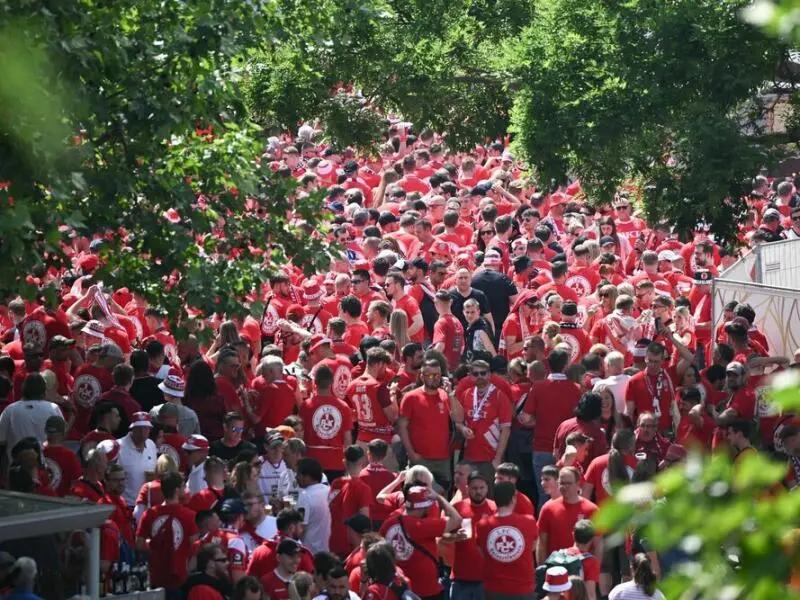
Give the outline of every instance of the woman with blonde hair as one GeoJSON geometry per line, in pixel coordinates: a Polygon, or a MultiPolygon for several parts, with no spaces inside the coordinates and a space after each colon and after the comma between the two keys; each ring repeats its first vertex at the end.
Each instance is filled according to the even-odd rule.
{"type": "Polygon", "coordinates": [[[290,600],[310,600],[313,596],[313,591],[314,583],[312,575],[304,571],[300,571],[295,574],[288,586],[288,593],[290,600]]]}
{"type": "Polygon", "coordinates": [[[392,311],[390,319],[390,327],[392,336],[396,343],[399,350],[406,346],[410,341],[408,334],[408,315],[403,309],[396,309],[392,311]]]}
{"type": "Polygon", "coordinates": [[[205,355],[206,359],[213,364],[215,363],[220,350],[226,347],[230,347],[239,342],[240,336],[238,328],[235,322],[231,320],[227,320],[220,325],[216,336],[214,342],[205,355]]]}
{"type": "Polygon", "coordinates": [[[261,494],[259,483],[260,470],[259,466],[245,461],[239,461],[235,466],[231,475],[231,483],[234,489],[242,496],[246,493],[261,494]]]}
{"type": "Polygon", "coordinates": [[[171,456],[167,454],[161,454],[157,460],[155,470],[155,478],[143,484],[136,499],[133,515],[134,519],[137,523],[146,510],[151,507],[160,505],[164,500],[161,488],[161,479],[169,473],[179,473],[179,466],[171,456]]]}

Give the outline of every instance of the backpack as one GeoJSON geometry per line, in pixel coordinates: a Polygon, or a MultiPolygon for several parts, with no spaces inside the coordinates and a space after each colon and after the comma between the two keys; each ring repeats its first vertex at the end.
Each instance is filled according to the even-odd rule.
{"type": "Polygon", "coordinates": [[[573,554],[568,553],[567,549],[561,549],[553,552],[549,555],[543,564],[539,565],[536,569],[536,586],[537,598],[543,598],[548,594],[543,588],[545,582],[547,570],[552,567],[562,567],[566,569],[568,575],[574,575],[583,578],[583,568],[582,563],[591,553],[573,554]]]}

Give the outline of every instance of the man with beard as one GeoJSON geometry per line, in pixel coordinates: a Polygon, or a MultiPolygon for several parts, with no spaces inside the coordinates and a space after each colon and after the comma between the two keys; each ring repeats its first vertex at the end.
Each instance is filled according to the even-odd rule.
{"type": "Polygon", "coordinates": [[[405,394],[400,405],[399,433],[406,450],[411,465],[423,464],[432,472],[443,489],[448,489],[450,482],[450,466],[449,435],[450,419],[454,420],[459,430],[465,431],[463,408],[450,394],[441,388],[441,367],[436,360],[427,360],[422,370],[423,386],[405,394]]]}
{"type": "Polygon", "coordinates": [[[414,385],[418,383],[424,358],[424,353],[421,345],[412,342],[405,345],[401,350],[401,356],[403,363],[397,374],[397,390],[402,391],[410,385],[414,385]]]}
{"type": "Polygon", "coordinates": [[[271,295],[267,300],[267,305],[264,311],[261,326],[262,334],[269,339],[273,339],[278,331],[278,320],[286,318],[286,311],[290,305],[295,303],[291,291],[291,287],[290,278],[284,273],[278,272],[270,278],[271,295]]]}
{"type": "Polygon", "coordinates": [[[455,544],[452,573],[453,581],[450,597],[468,600],[483,598],[483,572],[484,558],[477,546],[473,529],[482,519],[495,513],[497,508],[494,501],[487,499],[489,491],[488,481],[477,471],[473,471],[468,478],[468,498],[454,504],[454,508],[462,517],[462,530],[454,535],[455,544]]]}
{"type": "Polygon", "coordinates": [[[269,600],[288,600],[290,597],[288,589],[293,577],[297,572],[302,556],[302,548],[298,542],[290,539],[284,539],[277,545],[276,552],[278,566],[259,580],[269,600]]]}
{"type": "Polygon", "coordinates": [[[196,571],[190,574],[183,588],[184,597],[188,600],[223,600],[229,597],[230,589],[227,568],[227,556],[219,544],[209,543],[201,547],[196,557],[196,571]]]}
{"type": "Polygon", "coordinates": [[[630,378],[625,394],[626,402],[626,415],[633,421],[636,415],[646,412],[652,412],[658,420],[657,424],[660,431],[664,432],[672,429],[676,430],[680,419],[675,398],[674,385],[670,375],[665,368],[666,350],[659,342],[653,342],[648,346],[645,358],[645,369],[630,378]]]}
{"type": "Polygon", "coordinates": [[[753,420],[755,416],[756,397],[754,391],[747,386],[747,368],[742,362],[734,361],[728,364],[726,368],[726,383],[727,397],[715,407],[710,405],[712,416],[716,419],[717,425],[712,442],[712,448],[717,449],[725,440],[728,424],[736,420],[753,420]]]}
{"type": "MultiPolygon", "coordinates": [[[[303,517],[296,509],[284,509],[277,515],[276,522],[278,531],[272,539],[266,541],[252,552],[246,574],[260,579],[268,575],[278,565],[276,550],[281,541],[289,539],[299,543],[304,533],[303,517]]],[[[298,570],[313,572],[313,557],[310,551],[301,545],[301,558],[298,570]]]]}

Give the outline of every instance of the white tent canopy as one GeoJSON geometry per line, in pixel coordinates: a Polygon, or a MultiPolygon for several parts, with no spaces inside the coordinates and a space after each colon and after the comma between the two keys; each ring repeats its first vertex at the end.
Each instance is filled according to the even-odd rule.
{"type": "Polygon", "coordinates": [[[713,332],[723,320],[723,306],[733,300],[750,304],[756,312],[756,326],[768,338],[770,355],[792,357],[796,349],[800,348],[800,239],[758,245],[713,281],[713,332]]]}

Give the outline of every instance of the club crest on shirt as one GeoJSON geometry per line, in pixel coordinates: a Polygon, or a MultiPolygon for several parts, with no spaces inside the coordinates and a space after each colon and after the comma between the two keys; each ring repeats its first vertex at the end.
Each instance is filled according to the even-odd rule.
{"type": "Polygon", "coordinates": [[[576,337],[573,335],[562,331],[560,335],[565,343],[569,344],[570,350],[571,362],[576,360],[579,355],[580,351],[580,344],[576,337]]]}
{"type": "Polygon", "coordinates": [[[403,534],[402,528],[398,523],[389,528],[386,534],[386,540],[390,542],[394,549],[397,561],[405,561],[409,560],[414,550],[413,546],[411,545],[403,534]]]}
{"type": "Polygon", "coordinates": [[[62,480],[62,470],[58,462],[51,458],[46,457],[44,458],[45,468],[49,472],[50,484],[50,488],[55,490],[59,488],[62,480]]]}
{"type": "Polygon", "coordinates": [[[338,408],[330,405],[323,405],[316,409],[312,418],[312,426],[317,435],[322,439],[328,440],[333,438],[337,435],[341,428],[342,422],[342,415],[338,408]]]}
{"type": "Polygon", "coordinates": [[[47,341],[47,334],[45,325],[40,320],[34,319],[30,319],[23,325],[22,336],[25,344],[33,343],[38,348],[43,349],[47,341]]]}
{"type": "Polygon", "coordinates": [[[488,553],[497,561],[505,563],[509,563],[518,559],[524,551],[525,547],[525,541],[523,536],[517,528],[505,526],[493,529],[488,535],[486,544],[488,553]]]}
{"type": "Polygon", "coordinates": [[[583,275],[572,275],[565,281],[565,285],[574,291],[580,297],[586,296],[592,293],[592,289],[590,283],[583,275]]]}
{"type": "Polygon", "coordinates": [[[97,378],[90,374],[83,374],[75,379],[73,388],[76,401],[79,405],[85,408],[92,408],[99,398],[102,392],[102,388],[100,383],[97,378]]]}
{"type": "Polygon", "coordinates": [[[173,518],[169,515],[163,515],[155,519],[153,524],[151,537],[155,537],[158,532],[168,519],[172,518],[173,547],[176,551],[180,546],[184,538],[184,531],[179,519],[173,518]]]}

